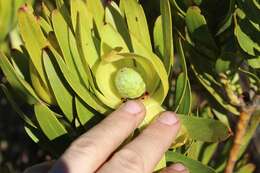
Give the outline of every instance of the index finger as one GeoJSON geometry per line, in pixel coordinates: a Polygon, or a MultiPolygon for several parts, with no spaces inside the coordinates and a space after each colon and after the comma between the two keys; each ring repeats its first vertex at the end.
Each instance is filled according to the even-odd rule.
{"type": "Polygon", "coordinates": [[[82,173],[87,173],[94,172],[106,161],[113,151],[117,149],[124,140],[138,127],[139,123],[143,120],[145,113],[145,109],[143,104],[139,101],[128,101],[101,122],[89,131],[76,140],[61,157],[57,162],[54,167],[50,172],[52,173],[57,172],[82,173]]]}

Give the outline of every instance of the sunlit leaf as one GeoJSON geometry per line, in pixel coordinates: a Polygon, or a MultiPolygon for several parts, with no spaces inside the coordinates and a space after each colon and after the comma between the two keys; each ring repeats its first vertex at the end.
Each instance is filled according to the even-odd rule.
{"type": "Polygon", "coordinates": [[[34,15],[28,10],[27,6],[24,6],[24,7],[20,9],[18,13],[19,29],[26,48],[30,56],[30,58],[37,71],[42,79],[45,79],[41,55],[42,53],[42,49],[47,46],[47,41],[41,30],[39,23],[34,15]]]}
{"type": "Polygon", "coordinates": [[[44,51],[44,65],[46,73],[54,95],[57,102],[59,106],[63,112],[66,118],[71,122],[73,121],[73,97],[69,90],[67,89],[62,80],[61,75],[60,77],[55,67],[51,61],[50,57],[44,51]]]}
{"type": "MultiPolygon", "coordinates": [[[[151,50],[152,50],[151,41],[150,37],[147,23],[146,19],[142,6],[135,0],[121,0],[124,7],[124,12],[126,17],[129,30],[129,31],[141,44],[145,46],[146,49],[151,50]]],[[[132,41],[133,47],[136,47],[134,46],[135,42],[132,39],[133,39],[131,35],[130,36],[132,41]]]]}
{"type": "Polygon", "coordinates": [[[37,104],[34,106],[35,114],[36,118],[40,126],[40,127],[46,136],[51,140],[52,140],[61,136],[67,133],[66,129],[64,127],[59,121],[56,117],[54,112],[53,112],[46,106],[42,104],[37,104]]]}

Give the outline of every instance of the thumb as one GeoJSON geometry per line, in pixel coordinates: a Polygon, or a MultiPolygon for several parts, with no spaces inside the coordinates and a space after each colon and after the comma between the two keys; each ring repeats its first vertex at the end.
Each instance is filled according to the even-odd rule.
{"type": "Polygon", "coordinates": [[[183,165],[179,163],[175,164],[174,164],[166,168],[159,173],[189,173],[189,170],[183,165]]]}

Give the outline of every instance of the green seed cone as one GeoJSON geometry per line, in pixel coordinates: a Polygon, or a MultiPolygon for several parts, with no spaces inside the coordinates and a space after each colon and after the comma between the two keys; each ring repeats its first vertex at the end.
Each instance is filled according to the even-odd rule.
{"type": "Polygon", "coordinates": [[[132,99],[140,97],[145,91],[146,87],[145,83],[143,80],[143,79],[140,74],[133,69],[131,68],[124,67],[117,72],[115,79],[115,84],[118,91],[120,95],[124,98],[128,98],[132,99]]]}

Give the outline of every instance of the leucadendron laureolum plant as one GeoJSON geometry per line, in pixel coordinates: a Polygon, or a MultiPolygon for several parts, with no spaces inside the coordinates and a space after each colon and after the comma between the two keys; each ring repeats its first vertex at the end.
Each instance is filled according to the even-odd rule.
{"type": "MultiPolygon", "coordinates": [[[[191,89],[188,77],[182,42],[180,36],[173,42],[172,9],[168,0],[160,0],[160,13],[150,33],[143,7],[135,0],[121,0],[118,4],[112,1],[104,2],[97,0],[72,0],[67,5],[61,0],[56,1],[57,9],[51,10],[43,3],[41,14],[36,16],[30,5],[23,5],[18,11],[18,25],[23,44],[11,56],[0,53],[0,66],[6,77],[8,84],[0,85],[12,105],[25,121],[25,130],[34,141],[57,156],[63,152],[71,141],[104,118],[108,114],[125,101],[131,99],[141,99],[146,107],[146,117],[138,129],[141,130],[154,119],[158,114],[166,109],[170,109],[176,111],[183,125],[180,133],[172,145],[171,152],[176,155],[180,162],[188,163],[206,171],[211,169],[180,154],[175,153],[176,149],[192,141],[217,142],[224,140],[230,135],[228,126],[217,120],[196,116],[191,113],[191,89]],[[181,65],[181,74],[178,78],[178,82],[175,99],[168,100],[169,89],[174,62],[174,47],[176,47],[181,65]],[[22,112],[24,107],[32,108],[30,112],[22,112]],[[173,102],[174,108],[168,108],[169,102],[173,102]]],[[[164,156],[158,165],[156,169],[164,168],[169,158],[164,156]]]]}

